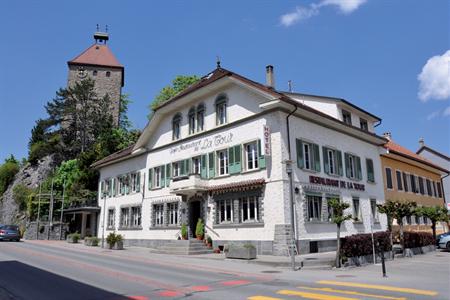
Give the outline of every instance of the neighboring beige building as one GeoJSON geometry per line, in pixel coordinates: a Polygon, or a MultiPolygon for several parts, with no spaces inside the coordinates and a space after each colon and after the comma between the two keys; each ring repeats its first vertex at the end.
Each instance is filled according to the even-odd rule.
{"type": "MultiPolygon", "coordinates": [[[[381,161],[384,179],[385,195],[385,200],[416,202],[418,206],[445,206],[443,187],[441,181],[441,177],[449,172],[443,167],[437,165],[425,158],[399,145],[392,141],[390,133],[386,133],[385,137],[390,141],[384,145],[388,152],[381,155],[381,161]]],[[[416,216],[405,218],[404,222],[406,230],[412,230],[427,231],[431,230],[431,222],[424,217],[416,216]]],[[[446,230],[447,226],[444,223],[437,227],[438,232],[446,230]]]]}

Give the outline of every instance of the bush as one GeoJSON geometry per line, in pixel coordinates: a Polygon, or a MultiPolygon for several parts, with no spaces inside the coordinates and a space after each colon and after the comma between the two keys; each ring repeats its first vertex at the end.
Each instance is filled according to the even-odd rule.
{"type": "Polygon", "coordinates": [[[106,239],[107,243],[108,244],[110,248],[112,248],[118,243],[122,242],[123,240],[123,236],[119,234],[114,234],[116,233],[113,232],[109,233],[106,239]]]}
{"type": "Polygon", "coordinates": [[[69,234],[67,237],[68,240],[72,240],[74,244],[75,243],[79,243],[77,242],[79,241],[81,237],[79,233],[71,233],[73,234],[69,234]]]}
{"type": "MultiPolygon", "coordinates": [[[[355,257],[369,255],[373,253],[372,240],[371,234],[356,234],[342,238],[341,257],[355,257]]],[[[391,250],[390,240],[390,236],[389,232],[375,232],[374,237],[375,247],[378,241],[381,249],[385,252],[391,250]]],[[[379,250],[376,246],[376,252],[379,252],[379,250]]]]}
{"type": "Polygon", "coordinates": [[[13,180],[16,174],[18,173],[19,169],[19,164],[12,155],[10,158],[6,159],[4,164],[0,165],[0,195],[1,195],[5,192],[9,185],[13,180]]]}
{"type": "Polygon", "coordinates": [[[433,235],[432,233],[424,232],[410,232],[406,231],[408,232],[404,232],[404,238],[405,248],[413,248],[426,246],[435,244],[434,240],[433,235]]]}
{"type": "Polygon", "coordinates": [[[29,188],[22,184],[16,184],[13,189],[13,198],[21,211],[23,211],[27,206],[29,197],[33,194],[33,190],[29,188]]]}

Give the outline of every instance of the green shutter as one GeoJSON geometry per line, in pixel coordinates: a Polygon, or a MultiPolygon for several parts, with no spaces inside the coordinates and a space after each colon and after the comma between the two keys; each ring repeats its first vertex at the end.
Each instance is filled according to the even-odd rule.
{"type": "Polygon", "coordinates": [[[186,159],[185,161],[184,159],[185,171],[184,175],[189,175],[191,172],[191,159],[186,159]]]}
{"type": "Polygon", "coordinates": [[[338,174],[339,176],[343,176],[343,167],[342,156],[342,152],[337,150],[335,150],[335,154],[337,161],[337,166],[338,174]]]}
{"type": "Polygon", "coordinates": [[[350,172],[351,174],[349,160],[349,155],[348,153],[344,153],[345,165],[346,171],[346,175],[349,179],[350,177],[350,172]]]}
{"type": "Polygon", "coordinates": [[[215,177],[215,154],[216,153],[212,152],[207,155],[209,155],[208,164],[208,178],[212,178],[215,177]]]}
{"type": "Polygon", "coordinates": [[[129,194],[131,189],[130,188],[131,180],[131,176],[132,175],[128,174],[126,176],[126,183],[127,181],[125,193],[128,194],[129,194]]]}
{"type": "Polygon", "coordinates": [[[186,167],[185,160],[180,161],[178,162],[180,165],[180,174],[178,175],[182,176],[186,174],[186,167]]]}
{"type": "Polygon", "coordinates": [[[367,176],[367,180],[370,182],[374,182],[374,174],[373,163],[372,159],[366,159],[367,176]]]}
{"type": "Polygon", "coordinates": [[[201,159],[200,157],[201,163],[201,168],[200,177],[203,179],[207,178],[207,155],[205,154],[206,155],[201,155],[201,159]]]}
{"type": "Polygon", "coordinates": [[[140,177],[140,170],[137,174],[136,178],[137,184],[136,188],[136,192],[140,192],[140,183],[141,185],[140,177]]]}
{"type": "Polygon", "coordinates": [[[165,186],[165,179],[166,175],[165,171],[165,167],[163,164],[160,168],[161,180],[160,186],[163,187],[165,186]]]}
{"type": "Polygon", "coordinates": [[[329,174],[329,165],[328,152],[328,148],[323,146],[322,147],[323,156],[324,166],[324,172],[327,174],[329,174]]]}
{"type": "Polygon", "coordinates": [[[361,162],[360,157],[356,156],[355,155],[356,161],[356,166],[357,172],[356,176],[358,180],[361,180],[362,179],[362,175],[361,162]]]}
{"type": "Polygon", "coordinates": [[[104,181],[101,181],[100,184],[100,194],[101,198],[104,198],[103,189],[104,191],[104,181]]]}
{"type": "Polygon", "coordinates": [[[231,174],[235,173],[235,161],[234,148],[232,147],[228,149],[228,157],[229,173],[231,174]]]}
{"type": "Polygon", "coordinates": [[[241,145],[239,144],[234,147],[234,153],[235,171],[236,173],[240,173],[242,169],[241,158],[241,145]]]}
{"type": "Polygon", "coordinates": [[[320,162],[320,158],[319,145],[315,144],[312,144],[313,151],[314,163],[315,164],[314,167],[315,171],[320,172],[321,170],[320,162]]]}
{"type": "Polygon", "coordinates": [[[166,173],[165,175],[166,177],[166,186],[168,187],[170,185],[171,173],[171,164],[167,164],[165,169],[166,173]]]}
{"type": "Polygon", "coordinates": [[[116,195],[116,183],[117,185],[116,181],[116,178],[112,178],[112,196],[115,197],[116,195]]]}
{"type": "Polygon", "coordinates": [[[153,169],[149,169],[148,172],[149,173],[148,178],[148,189],[150,190],[152,187],[152,181],[153,169]]]}
{"type": "Polygon", "coordinates": [[[261,140],[258,140],[258,146],[259,162],[259,168],[261,169],[266,167],[266,164],[265,155],[263,155],[261,148],[261,140]]]}
{"type": "Polygon", "coordinates": [[[300,139],[296,139],[296,143],[297,161],[297,165],[299,168],[303,168],[304,167],[303,154],[302,141],[300,139]]]}

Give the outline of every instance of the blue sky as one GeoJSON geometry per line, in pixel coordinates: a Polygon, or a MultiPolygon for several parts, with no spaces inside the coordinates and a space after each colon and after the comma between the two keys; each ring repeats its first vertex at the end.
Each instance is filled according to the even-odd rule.
{"type": "Polygon", "coordinates": [[[66,85],[68,68],[66,63],[92,44],[96,24],[108,24],[110,31],[110,47],[125,68],[125,86],[123,90],[134,101],[129,107],[129,116],[135,127],[142,128],[146,125],[147,106],[159,90],[179,74],[192,74],[203,75],[214,69],[217,54],[221,57],[222,66],[257,81],[265,82],[265,65],[274,64],[277,89],[287,90],[287,80],[293,80],[294,91],[343,98],[381,117],[383,121],[377,132],[391,131],[395,141],[413,150],[417,150],[419,137],[424,137],[426,144],[448,154],[450,150],[450,81],[448,77],[450,50],[449,1],[443,0],[428,1],[348,0],[280,1],[60,1],[1,1],[0,7],[0,161],[11,153],[20,158],[27,155],[27,145],[31,129],[38,118],[45,117],[44,104],[53,98],[57,89],[66,85]]]}

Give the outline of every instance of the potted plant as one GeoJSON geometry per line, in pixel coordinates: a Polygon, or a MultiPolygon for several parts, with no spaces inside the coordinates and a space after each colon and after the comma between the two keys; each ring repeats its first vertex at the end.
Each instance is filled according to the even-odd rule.
{"type": "Polygon", "coordinates": [[[112,232],[110,233],[109,233],[106,239],[109,249],[118,250],[122,250],[123,248],[123,236],[119,234],[114,234],[116,233],[112,232]]]}
{"type": "Polygon", "coordinates": [[[99,240],[100,242],[99,238],[95,237],[86,237],[84,240],[84,244],[87,246],[94,246],[94,247],[99,245],[99,240]]]}
{"type": "Polygon", "coordinates": [[[196,232],[195,230],[197,240],[203,240],[204,232],[204,226],[203,222],[201,218],[199,218],[196,227],[196,232]]]}
{"type": "Polygon", "coordinates": [[[115,243],[112,249],[117,250],[123,250],[123,236],[119,234],[117,234],[115,239],[115,243]]]}
{"type": "Polygon", "coordinates": [[[181,227],[181,236],[183,240],[187,240],[188,236],[188,233],[187,226],[184,222],[181,227]]]}
{"type": "Polygon", "coordinates": [[[78,242],[80,239],[80,234],[78,233],[72,233],[67,236],[67,242],[70,243],[78,243],[78,242]]]}
{"type": "Polygon", "coordinates": [[[207,238],[207,244],[208,248],[212,248],[212,239],[209,235],[207,238]]]}

